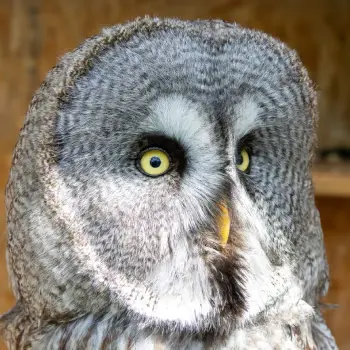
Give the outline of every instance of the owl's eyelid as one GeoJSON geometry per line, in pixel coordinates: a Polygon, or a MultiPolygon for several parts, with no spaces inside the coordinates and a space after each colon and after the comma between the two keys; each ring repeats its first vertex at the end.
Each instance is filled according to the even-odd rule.
{"type": "Polygon", "coordinates": [[[252,144],[254,140],[254,136],[252,132],[247,134],[241,138],[239,140],[237,143],[237,151],[239,151],[245,148],[249,151],[253,150],[252,149],[252,144]]]}
{"type": "Polygon", "coordinates": [[[157,146],[148,146],[145,148],[139,153],[138,158],[139,159],[147,152],[151,151],[152,150],[158,150],[164,153],[169,159],[170,162],[172,158],[171,158],[170,154],[163,148],[158,146],[157,146]]]}
{"type": "Polygon", "coordinates": [[[158,148],[162,150],[165,150],[167,154],[172,154],[175,150],[180,149],[182,148],[181,144],[175,139],[163,134],[146,134],[140,136],[139,141],[141,141],[145,142],[145,148],[143,149],[147,149],[153,147],[158,148]]]}

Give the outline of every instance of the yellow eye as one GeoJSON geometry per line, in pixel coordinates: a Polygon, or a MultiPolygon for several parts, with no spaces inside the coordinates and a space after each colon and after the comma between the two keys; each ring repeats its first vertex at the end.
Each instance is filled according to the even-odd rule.
{"type": "Polygon", "coordinates": [[[245,172],[249,169],[250,162],[250,158],[247,150],[245,149],[247,148],[243,148],[240,153],[239,157],[238,157],[236,166],[240,171],[245,172]]]}
{"type": "Polygon", "coordinates": [[[155,177],[166,173],[170,166],[170,160],[168,155],[163,151],[159,149],[147,149],[141,156],[139,164],[142,171],[144,174],[155,177]]]}

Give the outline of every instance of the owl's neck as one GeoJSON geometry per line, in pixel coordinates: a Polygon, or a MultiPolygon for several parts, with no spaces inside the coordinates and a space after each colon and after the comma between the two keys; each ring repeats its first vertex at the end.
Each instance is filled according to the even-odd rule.
{"type": "Polygon", "coordinates": [[[184,331],[177,335],[173,334],[160,334],[156,328],[147,331],[138,327],[127,325],[123,319],[114,315],[107,314],[99,318],[88,316],[67,323],[43,326],[34,325],[27,319],[17,318],[17,321],[8,328],[8,343],[16,344],[16,349],[32,348],[37,349],[117,349],[134,350],[139,349],[152,350],[195,349],[195,350],[220,349],[235,349],[239,350],[257,348],[269,350],[280,348],[293,350],[300,349],[314,349],[311,329],[312,317],[306,317],[302,314],[293,316],[293,319],[285,320],[282,314],[262,320],[257,324],[233,329],[229,335],[224,337],[196,334],[184,331]]]}

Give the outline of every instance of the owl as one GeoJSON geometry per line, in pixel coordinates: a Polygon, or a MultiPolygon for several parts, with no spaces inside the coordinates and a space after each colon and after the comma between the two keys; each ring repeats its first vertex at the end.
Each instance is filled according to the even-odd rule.
{"type": "Polygon", "coordinates": [[[146,17],[105,29],[62,58],[48,75],[32,99],[14,154],[6,194],[8,245],[7,254],[10,279],[17,302],[14,308],[0,318],[0,330],[10,349],[197,349],[336,349],[336,344],[323,318],[321,298],[328,289],[328,271],[319,216],[315,205],[311,173],[317,117],[315,89],[296,53],[268,35],[218,20],[187,21],[146,17]]]}

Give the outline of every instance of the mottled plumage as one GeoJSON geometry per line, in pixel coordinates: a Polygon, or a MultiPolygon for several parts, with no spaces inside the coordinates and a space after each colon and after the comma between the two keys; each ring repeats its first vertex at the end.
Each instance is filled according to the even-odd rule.
{"type": "Polygon", "coordinates": [[[6,195],[8,243],[8,266],[18,305],[0,319],[0,329],[12,349],[337,349],[334,341],[321,315],[319,301],[328,289],[328,271],[319,216],[315,207],[311,173],[317,115],[315,91],[297,55],[283,44],[262,33],[219,21],[188,21],[152,19],[146,18],[104,30],[61,59],[34,96],[16,147],[6,195]],[[150,146],[165,149],[171,160],[171,169],[165,175],[157,177],[144,176],[137,165],[140,152],[150,146]],[[221,246],[217,226],[221,202],[228,203],[231,220],[229,240],[226,246],[221,246]],[[250,170],[242,173],[236,166],[242,146],[250,151],[250,170]]]}

